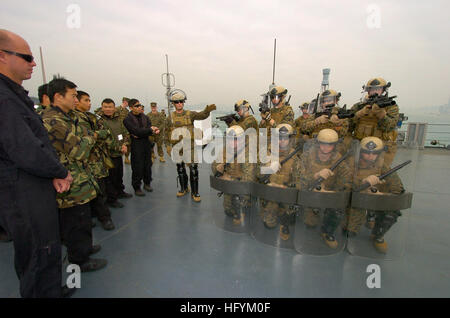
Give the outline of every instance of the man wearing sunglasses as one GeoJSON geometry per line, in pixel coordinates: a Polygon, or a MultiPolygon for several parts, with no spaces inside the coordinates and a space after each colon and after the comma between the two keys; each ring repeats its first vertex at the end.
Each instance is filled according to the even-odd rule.
{"type": "Polygon", "coordinates": [[[34,104],[22,86],[23,81],[31,78],[32,72],[36,64],[33,60],[29,46],[23,38],[9,31],[0,29],[0,106],[2,110],[0,121],[0,225],[8,234],[13,241],[15,254],[14,262],[17,275],[20,281],[20,293],[22,297],[60,297],[68,294],[63,294],[61,287],[62,282],[61,245],[56,198],[56,192],[61,193],[69,190],[72,177],[66,168],[60,163],[41,120],[34,110],[34,104]]]}
{"type": "Polygon", "coordinates": [[[149,192],[153,191],[151,184],[152,179],[151,172],[152,165],[151,156],[151,142],[148,137],[154,134],[159,134],[159,130],[158,127],[153,126],[149,118],[143,113],[144,106],[136,99],[130,99],[129,104],[131,111],[123,122],[124,125],[130,133],[131,145],[131,156],[132,178],[132,185],[137,196],[145,196],[145,193],[141,189],[141,182],[144,181],[144,189],[149,192]]]}

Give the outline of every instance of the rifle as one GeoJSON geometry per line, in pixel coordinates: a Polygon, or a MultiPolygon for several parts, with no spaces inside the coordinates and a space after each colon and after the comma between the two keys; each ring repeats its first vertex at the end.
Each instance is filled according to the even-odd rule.
{"type": "MultiPolygon", "coordinates": [[[[303,144],[301,143],[297,145],[293,152],[286,156],[287,157],[280,162],[280,167],[290,159],[302,149],[303,149],[303,144]]],[[[267,184],[271,175],[270,174],[260,177],[259,179],[262,183],[267,184]]]]}
{"type": "Polygon", "coordinates": [[[265,120],[269,120],[270,119],[270,115],[269,98],[269,92],[262,95],[260,96],[264,96],[263,97],[262,101],[259,104],[259,110],[261,114],[269,113],[268,114],[265,120]]]}
{"type": "MultiPolygon", "coordinates": [[[[350,110],[348,110],[346,109],[346,105],[342,106],[344,107],[338,109],[338,113],[336,114],[339,119],[353,118],[355,116],[355,112],[350,110]]],[[[322,112],[316,112],[315,114],[315,118],[317,118],[323,115],[325,115],[329,118],[331,118],[332,114],[332,108],[333,106],[329,107],[325,107],[327,108],[322,112]]]]}
{"type": "MultiPolygon", "coordinates": [[[[330,170],[333,171],[345,160],[351,155],[352,151],[350,150],[343,156],[331,166],[330,170]]],[[[325,179],[321,177],[320,177],[314,181],[308,189],[308,191],[312,191],[315,189],[319,190],[319,192],[321,188],[320,185],[325,179]]]]}
{"type": "Polygon", "coordinates": [[[393,99],[397,97],[397,96],[388,97],[387,95],[383,96],[380,96],[377,95],[369,97],[368,96],[367,100],[358,104],[358,110],[359,110],[368,105],[369,105],[371,109],[371,105],[376,104],[381,108],[386,108],[384,107],[392,106],[396,104],[395,100],[393,99]]]}
{"type": "Polygon", "coordinates": [[[228,125],[230,125],[234,119],[236,122],[240,119],[239,118],[236,114],[232,113],[233,114],[224,115],[226,116],[217,117],[217,119],[223,121],[228,125]]]}
{"type": "MultiPolygon", "coordinates": [[[[385,173],[381,175],[380,175],[379,179],[382,180],[389,176],[398,170],[402,168],[412,162],[413,161],[409,160],[391,169],[385,173]]],[[[362,191],[370,187],[371,186],[369,183],[365,182],[356,189],[355,191],[358,192],[362,191]]],[[[371,191],[373,192],[377,192],[376,188],[375,191],[371,191]]]]}
{"type": "MultiPolygon", "coordinates": [[[[223,176],[223,175],[225,171],[225,168],[231,163],[226,162],[224,165],[224,172],[222,172],[216,171],[215,175],[213,176],[217,178],[223,176]]],[[[238,154],[237,150],[236,153],[234,155],[232,163],[233,162],[234,162],[238,154]]]]}

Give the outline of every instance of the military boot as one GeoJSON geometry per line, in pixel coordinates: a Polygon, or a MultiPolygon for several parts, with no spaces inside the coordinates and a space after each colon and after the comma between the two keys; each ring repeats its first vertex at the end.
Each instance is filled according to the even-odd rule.
{"type": "Polygon", "coordinates": [[[177,197],[181,197],[188,193],[189,192],[188,185],[188,177],[185,169],[184,164],[177,164],[177,173],[178,171],[177,183],[179,183],[180,189],[177,193],[177,197]]]}
{"type": "Polygon", "coordinates": [[[190,175],[191,191],[192,189],[191,195],[192,199],[196,202],[200,202],[201,200],[201,198],[198,192],[198,186],[199,188],[198,181],[198,171],[197,166],[198,165],[194,164],[190,166],[190,175]]]}
{"type": "Polygon", "coordinates": [[[290,236],[289,227],[286,225],[281,225],[280,228],[280,238],[285,241],[287,241],[288,240],[290,236]]]}
{"type": "Polygon", "coordinates": [[[375,248],[379,253],[386,254],[387,252],[388,246],[384,239],[383,238],[379,239],[373,238],[373,244],[375,248]]]}
{"type": "Polygon", "coordinates": [[[336,249],[338,247],[338,243],[334,236],[327,233],[322,233],[321,235],[326,245],[333,249],[336,249]]]}
{"type": "Polygon", "coordinates": [[[159,159],[161,163],[164,163],[165,161],[164,157],[162,156],[160,156],[159,159]]]}

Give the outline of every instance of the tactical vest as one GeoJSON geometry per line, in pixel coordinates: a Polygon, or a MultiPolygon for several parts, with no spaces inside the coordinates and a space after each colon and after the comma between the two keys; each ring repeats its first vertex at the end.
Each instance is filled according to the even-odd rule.
{"type": "Polygon", "coordinates": [[[395,129],[387,132],[379,129],[378,124],[379,119],[375,115],[371,114],[368,114],[361,117],[356,125],[354,135],[356,139],[360,140],[366,137],[372,136],[377,137],[384,141],[395,141],[397,137],[397,130],[395,129]]]}
{"type": "Polygon", "coordinates": [[[271,117],[269,117],[275,121],[275,125],[277,125],[281,123],[285,115],[287,106],[284,105],[279,108],[272,108],[271,111],[271,117]]]}
{"type": "MultiPolygon", "coordinates": [[[[172,135],[172,131],[178,128],[182,127],[186,127],[191,135],[191,140],[195,139],[194,138],[194,126],[190,116],[190,112],[191,111],[188,110],[184,111],[180,114],[176,113],[175,111],[170,114],[171,125],[169,133],[169,137],[170,139],[172,135]]],[[[180,141],[183,137],[179,137],[179,139],[171,139],[171,142],[176,142],[180,141]]]]}

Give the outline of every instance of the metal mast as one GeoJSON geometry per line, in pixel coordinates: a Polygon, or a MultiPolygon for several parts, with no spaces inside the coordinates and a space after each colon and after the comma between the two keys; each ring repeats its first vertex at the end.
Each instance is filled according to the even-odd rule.
{"type": "Polygon", "coordinates": [[[168,112],[168,116],[170,116],[170,112],[173,107],[170,102],[170,95],[171,87],[172,89],[175,85],[175,78],[174,74],[170,73],[169,72],[168,60],[168,56],[166,53],[166,73],[163,73],[161,77],[163,86],[166,87],[166,93],[168,112]]]}

